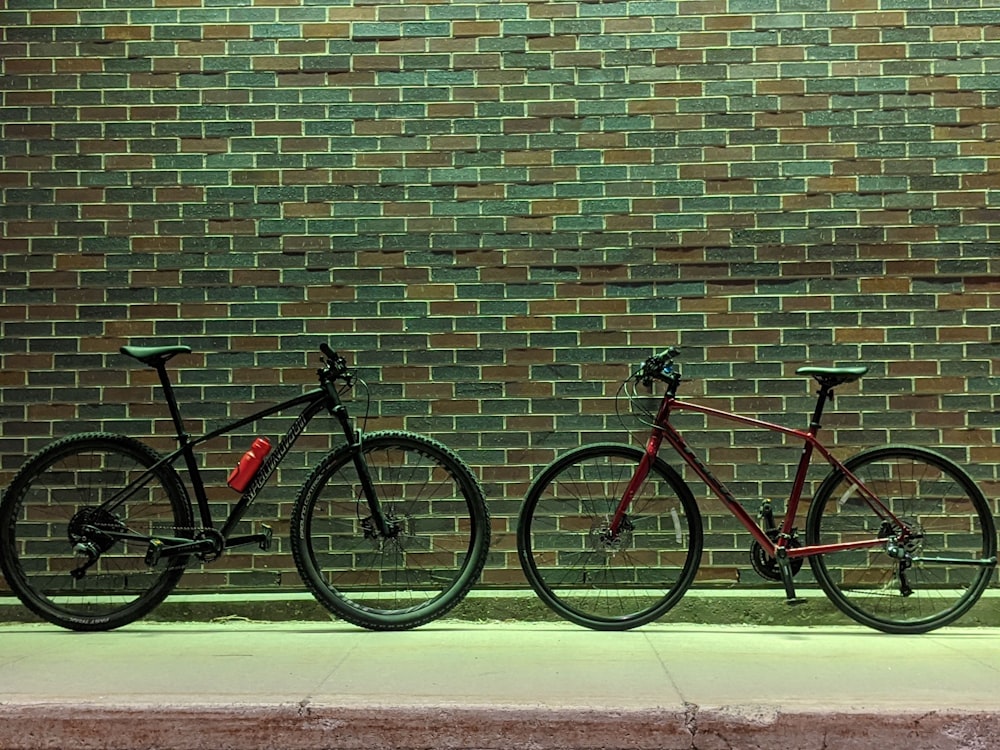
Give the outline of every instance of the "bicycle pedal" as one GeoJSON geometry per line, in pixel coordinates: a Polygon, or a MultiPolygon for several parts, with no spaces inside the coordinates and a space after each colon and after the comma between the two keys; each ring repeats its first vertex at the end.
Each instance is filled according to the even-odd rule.
{"type": "Polygon", "coordinates": [[[268,524],[261,524],[262,530],[260,534],[259,548],[263,551],[269,551],[272,544],[273,530],[268,524]]]}

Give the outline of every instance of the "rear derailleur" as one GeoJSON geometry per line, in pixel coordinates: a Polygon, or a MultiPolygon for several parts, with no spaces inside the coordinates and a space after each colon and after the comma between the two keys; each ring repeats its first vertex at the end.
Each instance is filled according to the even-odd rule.
{"type": "Polygon", "coordinates": [[[68,573],[75,579],[82,579],[90,567],[94,565],[102,554],[112,548],[117,540],[115,534],[125,530],[124,524],[114,516],[99,508],[85,507],[76,513],[70,521],[68,529],[68,539],[72,546],[74,555],[79,564],[68,573]]]}

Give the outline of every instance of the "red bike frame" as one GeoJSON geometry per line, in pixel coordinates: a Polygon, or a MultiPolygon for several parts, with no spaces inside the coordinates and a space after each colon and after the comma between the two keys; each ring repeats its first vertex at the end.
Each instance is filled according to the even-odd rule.
{"type": "Polygon", "coordinates": [[[663,398],[645,449],[645,454],[623,495],[611,524],[611,532],[616,535],[633,498],[645,480],[664,440],[672,447],[734,515],[771,557],[782,555],[789,559],[803,558],[823,554],[885,546],[889,540],[882,538],[828,544],[788,547],[814,449],[819,452],[834,470],[840,471],[860,492],[875,512],[903,530],[902,537],[909,536],[909,526],[895,515],[818,440],[819,420],[829,392],[822,390],[808,431],[797,430],[773,423],[680,400],[668,392],[663,398]],[[801,439],[804,445],[782,523],[775,542],[771,539],[760,525],[736,499],[724,483],[715,477],[669,422],[670,411],[674,410],[694,412],[801,439]]]}

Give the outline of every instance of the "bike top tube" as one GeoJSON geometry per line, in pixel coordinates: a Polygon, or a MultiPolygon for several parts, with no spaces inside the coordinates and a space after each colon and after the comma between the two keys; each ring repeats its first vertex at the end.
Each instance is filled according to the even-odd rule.
{"type": "MultiPolygon", "coordinates": [[[[816,436],[817,429],[810,428],[806,431],[781,425],[761,419],[719,409],[667,396],[665,399],[668,412],[673,410],[682,411],[690,411],[704,414],[711,417],[737,422],[768,431],[777,432],[811,442],[816,447],[822,451],[826,450],[816,436]]],[[[653,429],[659,428],[658,423],[653,429]]]]}

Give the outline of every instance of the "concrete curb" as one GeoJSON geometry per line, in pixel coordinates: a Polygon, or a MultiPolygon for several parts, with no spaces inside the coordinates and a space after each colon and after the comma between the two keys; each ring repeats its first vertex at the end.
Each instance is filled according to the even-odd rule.
{"type": "Polygon", "coordinates": [[[354,707],[302,704],[290,705],[218,706],[122,705],[76,705],[72,710],[47,704],[0,706],[0,745],[6,750],[135,750],[144,748],[198,750],[428,750],[510,750],[517,747],[537,750],[715,750],[788,746],[792,736],[796,750],[869,750],[877,746],[905,747],[909,750],[963,750],[992,747],[1000,731],[1000,715],[978,712],[793,712],[753,706],[684,707],[634,711],[531,707],[354,707]]]}
{"type": "Polygon", "coordinates": [[[760,750],[777,746],[803,750],[868,750],[885,746],[927,750],[989,750],[1000,735],[1000,702],[995,687],[1000,661],[1000,629],[948,628],[922,636],[893,636],[856,626],[816,628],[655,624],[627,633],[593,631],[566,623],[466,622],[451,620],[416,630],[372,634],[344,623],[142,623],[110,633],[69,633],[49,625],[7,625],[0,634],[0,750],[760,750]]]}
{"type": "MultiPolygon", "coordinates": [[[[658,622],[716,625],[741,624],[775,626],[838,626],[856,624],[828,602],[822,591],[815,589],[801,589],[799,593],[807,602],[803,605],[791,607],[785,604],[783,591],[776,589],[746,589],[740,590],[703,588],[692,590],[658,622]]],[[[230,619],[244,619],[265,622],[328,621],[335,618],[308,593],[245,593],[191,594],[177,593],[169,597],[145,619],[151,622],[209,622],[230,619]]],[[[503,591],[475,590],[446,617],[451,620],[488,621],[556,622],[561,620],[530,591],[518,590],[503,591]]],[[[954,624],[959,627],[1000,627],[1000,588],[988,589],[972,610],[954,624]]],[[[0,622],[35,622],[39,621],[13,596],[0,596],[0,622]]]]}

